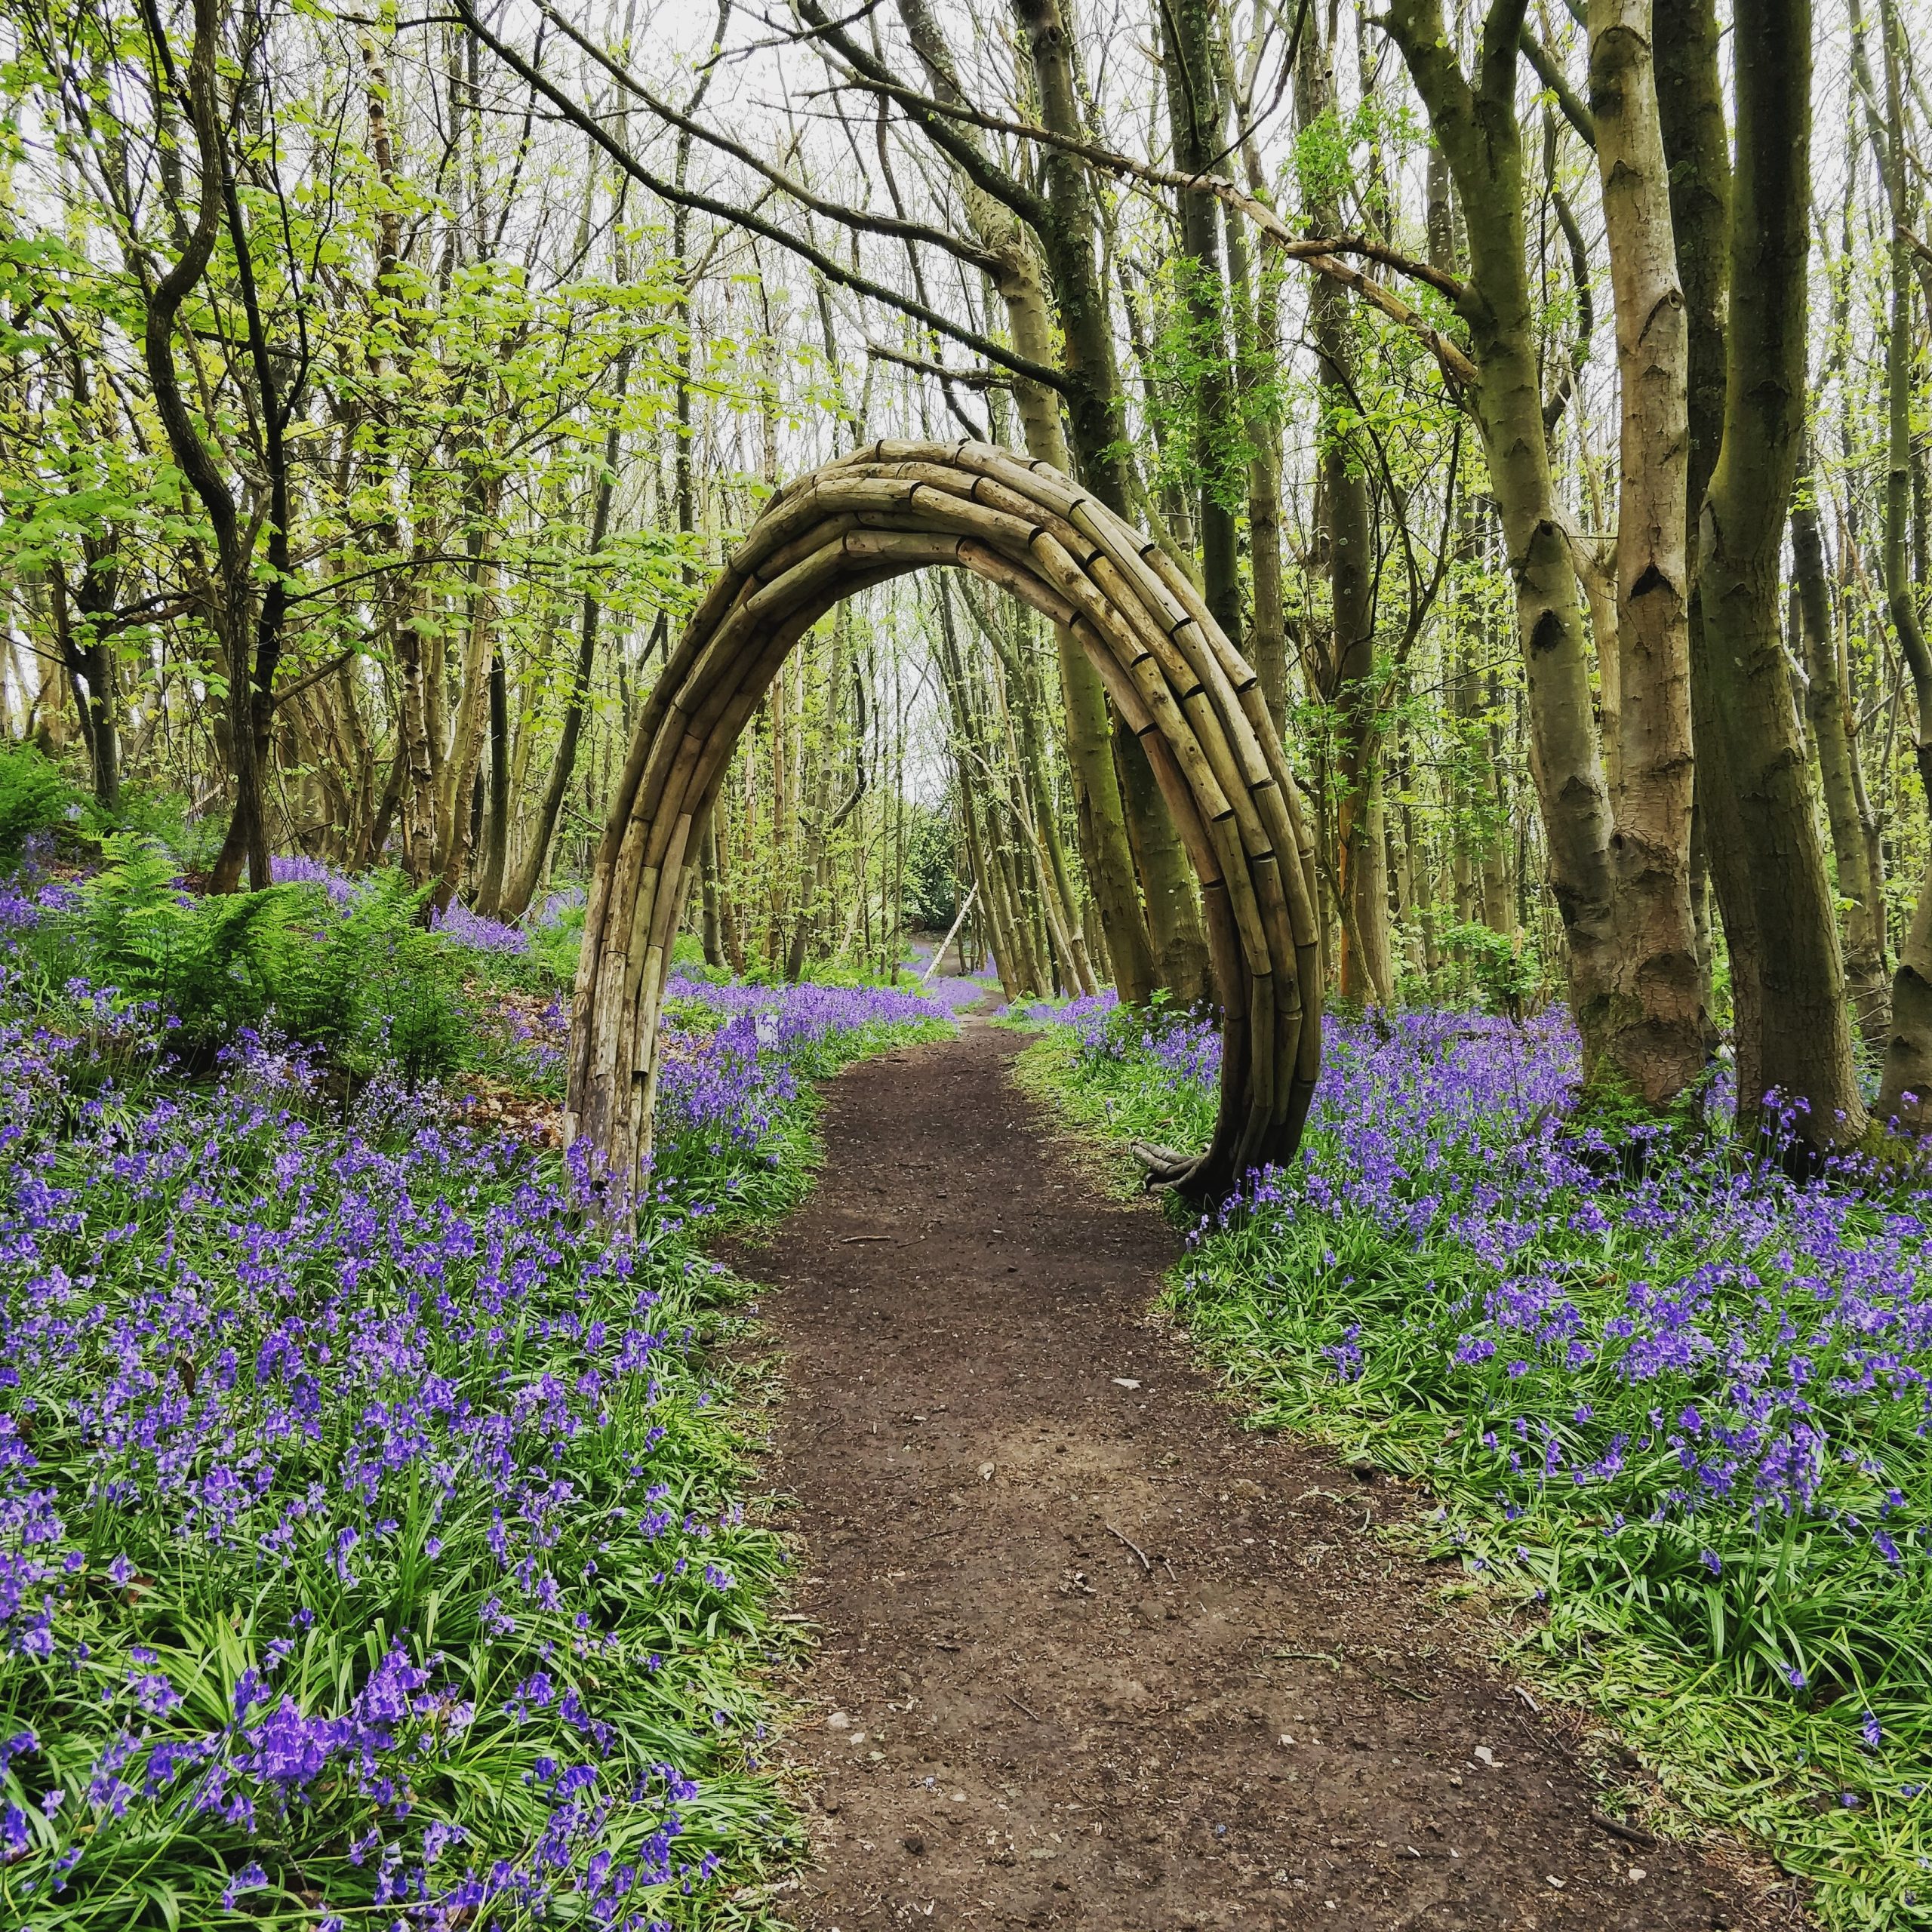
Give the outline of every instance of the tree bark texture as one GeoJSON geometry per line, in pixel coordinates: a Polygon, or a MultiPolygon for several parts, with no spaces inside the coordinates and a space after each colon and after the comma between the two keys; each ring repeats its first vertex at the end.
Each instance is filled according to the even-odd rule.
{"type": "Polygon", "coordinates": [[[1791,535],[1807,681],[1806,708],[1827,814],[1839,898],[1845,902],[1844,943],[1847,988],[1857,1028],[1869,1044],[1882,1051],[1889,1035],[1890,997],[1886,976],[1883,892],[1872,875],[1867,830],[1859,809],[1857,755],[1826,570],[1816,502],[1808,477],[1801,478],[1792,509],[1791,535]]]}
{"type": "MultiPolygon", "coordinates": [[[[1049,147],[1039,162],[1046,202],[1038,238],[1050,272],[1064,346],[1061,360],[1069,380],[1067,408],[1072,451],[1081,478],[1106,508],[1124,521],[1129,514],[1125,417],[1106,287],[1093,253],[1095,213],[1088,163],[1063,148],[1049,147]]],[[[1209,987],[1209,955],[1183,841],[1160,804],[1163,787],[1147,763],[1137,734],[1117,718],[1113,733],[1116,768],[1130,841],[1141,881],[1156,980],[1190,1004],[1203,997],[1209,987]]],[[[1058,0],[1012,0],[1032,75],[1041,125],[1052,133],[1078,142],[1086,133],[1075,79],[1069,36],[1058,0]]]]}
{"type": "Polygon", "coordinates": [[[1689,868],[1694,767],[1689,675],[1687,513],[1688,332],[1669,202],[1669,183],[1652,64],[1651,0],[1591,0],[1589,81],[1614,300],[1620,394],[1616,635],[1620,738],[1610,857],[1618,928],[1606,1051],[1618,1072],[1649,1105],[1666,1101],[1697,1080],[1708,1061],[1710,1039],[1690,901],[1689,868]]]}
{"type": "MultiPolygon", "coordinates": [[[[1063,627],[1055,635],[1078,836],[1121,998],[1128,1004],[1144,1004],[1156,983],[1152,948],[1140,899],[1119,782],[1115,773],[1104,688],[1076,641],[1063,627]]],[[[999,263],[991,279],[1004,306],[1014,347],[1033,362],[1051,367],[1059,360],[1055,330],[1038,254],[1015,215],[982,188],[961,176],[961,202],[977,238],[999,263]]],[[[1062,423],[1059,396],[1041,383],[1016,377],[1011,389],[1028,454],[1071,475],[1074,466],[1062,423]]],[[[900,12],[936,97],[954,106],[965,102],[949,50],[925,0],[900,0],[900,12]]]]}
{"type": "Polygon", "coordinates": [[[1484,22],[1473,81],[1461,70],[1438,0],[1392,0],[1386,20],[1425,106],[1461,202],[1468,247],[1467,281],[1459,306],[1469,329],[1478,377],[1471,400],[1503,525],[1525,664],[1534,773],[1549,850],[1549,881],[1567,944],[1571,1006],[1581,1035],[1586,1078],[1626,1078],[1614,1050],[1616,1038],[1641,1021],[1628,1009],[1629,980],[1620,974],[1611,808],[1594,718],[1588,648],[1574,565],[1553,485],[1540,389],[1537,329],[1527,271],[1523,144],[1515,102],[1522,6],[1497,4],[1484,22]]]}
{"type": "MultiPolygon", "coordinates": [[[[1932,804],[1932,656],[1924,634],[1908,546],[1913,494],[1912,399],[1914,331],[1910,246],[1906,235],[1908,223],[1905,110],[1901,97],[1902,24],[1896,0],[1880,0],[1886,85],[1884,177],[1893,220],[1890,254],[1890,314],[1887,343],[1888,424],[1884,527],[1884,585],[1887,614],[1915,687],[1916,759],[1924,796],[1932,804]]],[[[1929,864],[1893,977],[1890,1020],[1878,1102],[1878,1118],[1921,1133],[1932,1124],[1932,862],[1929,864]]]]}

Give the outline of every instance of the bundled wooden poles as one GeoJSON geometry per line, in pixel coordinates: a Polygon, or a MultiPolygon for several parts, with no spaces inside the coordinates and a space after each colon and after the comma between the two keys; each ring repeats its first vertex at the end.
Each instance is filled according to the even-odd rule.
{"type": "Polygon", "coordinates": [[[1152,1178],[1204,1199],[1223,1196],[1250,1168],[1290,1159],[1297,1149],[1320,1065],[1320,984],[1314,854],[1256,676],[1212,619],[1185,574],[1152,543],[1058,472],[986,444],[881,441],[815,472],[777,494],[698,609],[639,718],[598,854],[574,999],[565,1131],[598,1146],[620,1186],[634,1186],[649,1146],[660,1001],[670,954],[709,815],[737,740],[792,646],[833,605],[854,592],[925,565],[959,567],[1004,587],[1072,632],[1143,746],[1198,877],[1223,1011],[1221,1103],[1211,1146],[1199,1156],[1142,1149],[1152,1178]]]}

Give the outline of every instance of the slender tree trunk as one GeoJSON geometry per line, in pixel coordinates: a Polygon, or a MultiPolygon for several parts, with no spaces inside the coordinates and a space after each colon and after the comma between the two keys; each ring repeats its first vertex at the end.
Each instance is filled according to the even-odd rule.
{"type": "Polygon", "coordinates": [[[1885,973],[1882,899],[1872,880],[1853,768],[1857,749],[1847,722],[1847,708],[1811,478],[1801,477],[1792,508],[1791,533],[1807,681],[1807,709],[1832,839],[1838,897],[1845,902],[1844,940],[1847,986],[1858,1029],[1869,1045],[1882,1049],[1890,1031],[1890,993],[1885,973]]]}
{"type": "MultiPolygon", "coordinates": [[[[401,691],[398,726],[405,775],[402,789],[401,824],[404,869],[412,882],[419,886],[427,884],[435,872],[438,833],[436,765],[431,733],[428,688],[431,666],[420,615],[412,609],[402,614],[395,627],[395,648],[401,691]]],[[[423,547],[420,534],[417,549],[423,547]]]]}
{"type": "MultiPolygon", "coordinates": [[[[601,626],[602,603],[593,587],[586,587],[580,608],[578,647],[556,749],[543,797],[538,805],[525,853],[504,903],[505,916],[518,919],[527,910],[546,872],[555,826],[575,769],[580,737],[589,706],[601,626]]],[[[594,568],[608,540],[620,447],[618,417],[628,388],[632,358],[628,349],[620,353],[617,368],[613,414],[605,435],[602,463],[594,495],[585,561],[594,568]]]]}
{"type": "Polygon", "coordinates": [[[511,741],[506,672],[500,649],[494,652],[489,675],[489,767],[482,858],[477,908],[485,915],[494,918],[502,915],[507,865],[511,789],[511,741]]]}
{"type": "MultiPolygon", "coordinates": [[[[1322,503],[1325,505],[1331,593],[1331,648],[1324,655],[1322,697],[1333,708],[1337,746],[1334,884],[1340,928],[1340,991],[1344,1001],[1385,1005],[1394,998],[1380,770],[1380,733],[1374,635],[1374,537],[1365,458],[1346,426],[1355,416],[1351,300],[1344,287],[1324,277],[1316,278],[1309,293],[1309,328],[1316,350],[1322,503]]],[[[1318,154],[1325,144],[1312,138],[1334,111],[1332,75],[1315,15],[1305,20],[1294,82],[1297,122],[1304,140],[1318,154]]],[[[1308,229],[1324,235],[1342,232],[1334,182],[1311,177],[1303,186],[1308,229]]]]}
{"type": "Polygon", "coordinates": [[[718,841],[714,812],[712,820],[708,820],[700,849],[701,932],[703,955],[707,966],[718,971],[725,965],[720,910],[718,841]]]}
{"type": "MultiPolygon", "coordinates": [[[[1932,656],[1924,634],[1908,550],[1914,474],[1912,441],[1913,322],[1904,106],[1901,97],[1902,25],[1896,0],[1879,0],[1886,84],[1884,175],[1893,229],[1890,247],[1890,312],[1887,346],[1888,429],[1884,527],[1884,586],[1887,614],[1915,688],[1915,755],[1925,802],[1932,808],[1932,656]]],[[[1878,1101],[1878,1118],[1919,1133],[1932,1126],[1932,862],[1929,862],[1914,916],[1901,948],[1892,983],[1890,1024],[1878,1101]]]]}
{"type": "Polygon", "coordinates": [[[468,615],[451,755],[445,776],[441,814],[447,833],[434,899],[438,909],[447,908],[459,888],[472,844],[472,816],[468,804],[478,775],[488,725],[490,679],[495,651],[494,535],[497,487],[478,478],[472,492],[468,615]]]}
{"type": "MultiPolygon", "coordinates": [[[[155,407],[174,462],[203,506],[214,534],[217,564],[211,578],[210,627],[217,641],[226,685],[225,743],[235,788],[235,806],[211,881],[214,891],[233,891],[246,863],[255,885],[267,884],[269,873],[259,755],[269,716],[256,703],[256,598],[251,571],[251,549],[224,472],[204,440],[185,398],[174,356],[174,337],[182,307],[207,270],[229,199],[227,158],[216,84],[220,23],[219,0],[194,0],[192,45],[184,76],[175,69],[165,23],[152,0],[145,0],[146,22],[171,86],[185,106],[194,134],[199,177],[193,223],[183,234],[180,253],[149,296],[143,320],[143,353],[155,407]]],[[[233,237],[238,266],[247,260],[248,238],[238,230],[233,237]]],[[[272,388],[264,405],[271,416],[277,406],[272,388]]]]}
{"type": "Polygon", "coordinates": [[[1027,616],[1023,607],[1011,604],[1010,629],[1002,630],[994,616],[983,611],[968,585],[961,592],[977,628],[998,658],[1003,676],[1010,757],[1020,786],[1018,811],[1038,871],[1041,908],[1050,934],[1064,962],[1068,982],[1084,995],[1097,989],[1057,819],[1043,744],[1042,704],[1029,654],[1027,616]]]}
{"type": "MultiPolygon", "coordinates": [[[[1053,281],[1065,347],[1062,363],[1070,380],[1069,415],[1072,445],[1081,479],[1103,503],[1124,518],[1131,515],[1123,448],[1126,426],[1105,286],[1094,257],[1094,210],[1087,163],[1062,148],[1049,147],[1039,164],[1051,212],[1039,238],[1053,281]]],[[[1112,739],[1129,837],[1142,886],[1157,978],[1185,1002],[1195,1001],[1208,989],[1208,957],[1192,870],[1140,741],[1122,721],[1115,721],[1112,739]]],[[[1035,109],[1048,131],[1078,141],[1086,134],[1073,73],[1071,42],[1058,0],[1012,0],[1035,82],[1035,109]]],[[[1121,957],[1109,932],[1117,967],[1121,957]]]]}

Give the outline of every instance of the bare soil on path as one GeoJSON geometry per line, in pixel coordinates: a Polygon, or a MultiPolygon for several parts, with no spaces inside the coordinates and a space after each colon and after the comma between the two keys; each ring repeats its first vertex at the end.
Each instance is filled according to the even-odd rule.
{"type": "Polygon", "coordinates": [[[805,1206],[738,1263],[770,1289],[763,1311],[784,1356],[786,1386],[770,1481],[801,1553],[794,1603],[819,1634],[790,1749],[802,1775],[814,1844],[798,1916],[815,1932],[897,1926],[1155,1928],[1747,1928],[1801,1922],[1795,1901],[1746,1860],[1611,1829],[1605,1792],[1578,1738],[1485,1666],[1476,1620],[1443,1607],[1442,1574],[1398,1557],[1374,1533],[1377,1521],[1414,1513],[1415,1493],[1356,1475],[1306,1444],[1251,1433],[1150,1306],[1177,1244],[1156,1206],[1106,1198],[1008,1078],[1015,1037],[970,1023],[957,1040],[859,1064],[829,1091],[823,1180],[805,1206]]]}

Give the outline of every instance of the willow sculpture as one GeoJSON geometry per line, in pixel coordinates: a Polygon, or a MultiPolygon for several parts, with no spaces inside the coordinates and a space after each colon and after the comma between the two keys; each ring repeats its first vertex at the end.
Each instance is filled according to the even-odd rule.
{"type": "Polygon", "coordinates": [[[662,991],[704,829],[737,740],[794,645],[839,599],[922,566],[959,567],[1005,588],[1076,636],[1142,744],[1198,877],[1223,1018],[1220,1097],[1211,1144],[1198,1155],[1142,1149],[1150,1177],[1201,1200],[1223,1196],[1250,1168],[1294,1156],[1320,1067],[1320,985],[1312,848],[1255,674],[1218,628],[1187,577],[1158,547],[1058,472],[986,444],[881,441],[812,473],[777,494],[696,612],[638,720],[597,857],[574,1002],[565,1131],[601,1149],[618,1184],[634,1186],[650,1145],[662,991]]]}

